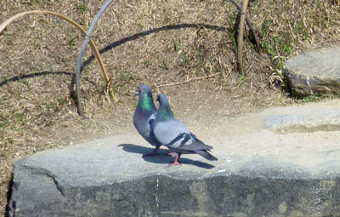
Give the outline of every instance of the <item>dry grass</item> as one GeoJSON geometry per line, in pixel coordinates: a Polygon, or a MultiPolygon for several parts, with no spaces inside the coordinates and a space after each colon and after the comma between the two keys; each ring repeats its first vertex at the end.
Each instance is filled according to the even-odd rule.
{"type": "MultiPolygon", "coordinates": [[[[100,21],[93,38],[101,52],[108,71],[113,80],[113,88],[120,101],[116,103],[108,102],[102,92],[103,81],[100,75],[100,69],[88,50],[86,54],[86,64],[82,76],[81,86],[84,93],[84,109],[89,118],[84,120],[77,115],[73,101],[70,95],[70,88],[82,36],[64,21],[50,16],[30,16],[20,20],[9,26],[0,38],[0,199],[0,215],[4,215],[8,185],[14,161],[40,150],[59,147],[101,136],[119,132],[123,128],[131,126],[131,118],[135,103],[132,99],[133,92],[140,83],[147,83],[168,93],[176,113],[182,118],[193,116],[203,118],[211,115],[232,116],[270,106],[296,103],[280,90],[282,80],[281,69],[286,58],[308,49],[338,44],[340,40],[340,10],[335,1],[273,1],[257,0],[250,4],[250,16],[259,33],[264,51],[260,54],[256,52],[250,38],[246,38],[244,52],[244,69],[248,76],[244,77],[237,75],[233,26],[238,13],[230,2],[218,0],[208,1],[125,1],[119,0],[110,6],[100,21]]],[[[87,1],[22,1],[8,4],[0,0],[0,22],[19,12],[36,9],[55,11],[68,16],[87,27],[103,2],[87,1]]]]}

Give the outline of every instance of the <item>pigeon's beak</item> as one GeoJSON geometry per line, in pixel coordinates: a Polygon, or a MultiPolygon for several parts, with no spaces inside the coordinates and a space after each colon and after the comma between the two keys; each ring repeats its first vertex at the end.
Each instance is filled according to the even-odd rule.
{"type": "Polygon", "coordinates": [[[135,92],[134,97],[134,99],[137,95],[138,97],[138,92],[135,92]]]}

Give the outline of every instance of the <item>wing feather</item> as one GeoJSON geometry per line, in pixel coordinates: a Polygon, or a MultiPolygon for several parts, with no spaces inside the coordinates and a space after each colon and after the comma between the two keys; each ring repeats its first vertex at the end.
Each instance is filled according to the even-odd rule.
{"type": "Polygon", "coordinates": [[[154,133],[156,138],[164,145],[170,148],[174,148],[179,149],[190,151],[207,150],[212,149],[212,147],[206,145],[193,134],[189,131],[187,127],[181,122],[175,119],[173,120],[169,120],[165,122],[158,122],[154,127],[154,133]]]}

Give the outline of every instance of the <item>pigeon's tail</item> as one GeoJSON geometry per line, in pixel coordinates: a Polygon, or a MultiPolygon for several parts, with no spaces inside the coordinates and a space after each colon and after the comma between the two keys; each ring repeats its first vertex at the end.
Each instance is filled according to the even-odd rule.
{"type": "Polygon", "coordinates": [[[213,161],[217,161],[217,158],[215,157],[207,151],[205,150],[199,150],[201,151],[196,151],[194,152],[200,155],[208,160],[213,161]]]}

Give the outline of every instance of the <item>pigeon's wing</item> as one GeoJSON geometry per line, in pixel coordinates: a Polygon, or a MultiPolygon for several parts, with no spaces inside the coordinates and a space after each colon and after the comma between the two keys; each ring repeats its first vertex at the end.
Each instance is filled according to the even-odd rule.
{"type": "Polygon", "coordinates": [[[181,135],[184,133],[188,133],[188,129],[183,125],[179,122],[175,120],[170,120],[166,121],[156,121],[156,122],[154,126],[154,132],[155,136],[161,143],[162,144],[168,146],[172,148],[177,148],[181,143],[183,139],[181,135]]]}
{"type": "Polygon", "coordinates": [[[148,125],[150,130],[149,137],[150,141],[151,139],[150,143],[154,145],[159,145],[159,143],[156,138],[154,134],[154,123],[156,115],[157,112],[153,113],[155,114],[152,114],[148,120],[148,125]]]}
{"type": "Polygon", "coordinates": [[[180,149],[190,151],[197,151],[204,150],[208,150],[212,149],[212,147],[204,144],[202,141],[198,140],[198,141],[192,138],[191,141],[193,142],[189,142],[184,144],[177,149],[180,149]]]}
{"type": "Polygon", "coordinates": [[[151,133],[153,130],[153,123],[154,123],[157,112],[156,110],[152,115],[151,114],[148,120],[148,125],[150,129],[151,133]]]}
{"type": "Polygon", "coordinates": [[[179,149],[190,151],[205,150],[213,148],[210,146],[205,145],[202,141],[198,140],[196,136],[191,133],[185,125],[181,122],[175,119],[174,119],[172,120],[171,120],[159,122],[155,125],[154,132],[155,136],[157,139],[159,141],[164,145],[170,148],[179,149]]]}

